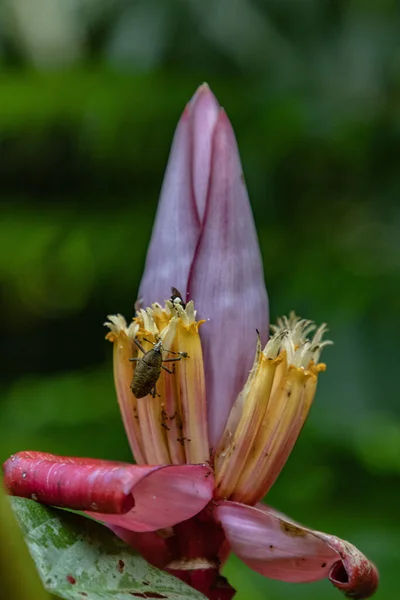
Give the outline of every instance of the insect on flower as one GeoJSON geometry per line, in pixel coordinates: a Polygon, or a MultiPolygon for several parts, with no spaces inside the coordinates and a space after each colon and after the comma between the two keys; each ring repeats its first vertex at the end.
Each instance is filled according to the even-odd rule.
{"type": "Polygon", "coordinates": [[[172,302],[174,306],[179,305],[184,309],[186,308],[186,304],[183,300],[182,296],[178,289],[172,286],[171,291],[171,295],[170,302],[172,302]]]}
{"type": "Polygon", "coordinates": [[[153,343],[153,348],[147,351],[136,338],[135,343],[144,355],[128,359],[133,362],[137,362],[131,385],[132,392],[137,399],[141,398],[146,396],[151,393],[153,398],[157,395],[156,386],[158,380],[161,374],[161,368],[173,375],[175,364],[171,370],[161,363],[168,362],[174,363],[188,357],[187,353],[183,352],[174,352],[163,348],[161,340],[154,343],[145,339],[146,342],[153,343]],[[181,355],[175,358],[167,358],[163,359],[162,351],[173,354],[181,355]]]}
{"type": "Polygon", "coordinates": [[[371,596],[377,588],[379,577],[376,567],[350,542],[303,526],[261,502],[276,481],[297,440],[314,400],[319,376],[327,366],[319,361],[322,350],[331,342],[323,339],[327,328],[292,314],[279,320],[268,337],[268,304],[260,252],[234,133],[227,116],[208,87],[203,84],[184,110],[177,128],[166,173],[134,318],[129,324],[121,314],[109,315],[107,339],[112,343],[115,385],[124,425],[137,464],[129,464],[27,451],[11,456],[4,465],[4,481],[9,493],[49,504],[83,511],[105,524],[153,565],[183,580],[211,600],[231,600],[236,592],[219,572],[231,551],[251,569],[266,577],[293,583],[309,583],[326,578],[348,597],[359,600],[371,596]],[[164,376],[161,369],[174,373],[163,364],[180,362],[174,377],[164,376]],[[136,400],[150,393],[155,397],[158,385],[162,401],[136,400]],[[141,357],[130,358],[138,346],[141,357]],[[183,293],[169,286],[173,280],[183,293]],[[131,359],[136,362],[133,380],[131,359]]]}

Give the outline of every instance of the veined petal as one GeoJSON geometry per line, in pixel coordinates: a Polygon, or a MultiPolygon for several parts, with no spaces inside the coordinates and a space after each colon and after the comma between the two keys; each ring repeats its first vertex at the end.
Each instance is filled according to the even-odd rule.
{"type": "Polygon", "coordinates": [[[150,531],[172,526],[195,515],[212,499],[214,480],[207,465],[158,466],[141,466],[95,459],[64,457],[38,452],[21,452],[8,459],[4,465],[4,483],[11,494],[37,500],[43,503],[83,511],[101,521],[114,524],[135,531],[150,531]]]}
{"type": "Polygon", "coordinates": [[[294,522],[268,507],[256,508],[234,502],[226,501],[217,506],[215,514],[220,521],[232,550],[249,567],[267,577],[289,582],[311,582],[327,578],[348,596],[359,599],[367,598],[375,592],[378,584],[378,573],[375,566],[356,548],[351,544],[334,536],[309,529],[294,522]]]}
{"type": "Polygon", "coordinates": [[[201,235],[194,259],[188,287],[189,296],[194,299],[200,318],[209,320],[201,329],[207,388],[209,436],[212,447],[217,444],[226,423],[230,409],[243,386],[253,363],[256,342],[255,331],[259,330],[264,341],[268,338],[268,303],[257,236],[245,185],[237,146],[233,130],[225,113],[221,109],[215,131],[212,157],[210,186],[201,235]]]}
{"type": "Polygon", "coordinates": [[[183,113],[176,130],[165,175],[151,240],[146,260],[145,269],[139,291],[139,299],[144,306],[148,306],[157,301],[162,303],[170,297],[171,286],[175,286],[186,296],[188,276],[196,246],[200,228],[195,201],[192,190],[191,157],[192,140],[191,135],[190,107],[188,106],[183,113]]]}

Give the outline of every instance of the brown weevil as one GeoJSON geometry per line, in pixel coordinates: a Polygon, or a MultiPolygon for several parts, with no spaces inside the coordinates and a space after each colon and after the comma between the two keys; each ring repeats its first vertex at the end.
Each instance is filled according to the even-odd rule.
{"type": "Polygon", "coordinates": [[[161,341],[157,341],[149,351],[146,351],[140,342],[135,339],[135,343],[142,352],[144,356],[132,358],[128,359],[137,363],[130,387],[135,397],[139,399],[151,393],[154,399],[156,395],[156,385],[161,373],[161,368],[173,375],[175,364],[172,371],[162,364],[165,362],[175,362],[188,357],[187,353],[183,352],[174,352],[163,349],[161,341]],[[162,354],[163,350],[172,354],[180,355],[175,358],[169,358],[163,359],[162,354]]]}
{"type": "Polygon", "coordinates": [[[181,294],[177,288],[173,287],[171,289],[171,296],[170,301],[174,304],[179,304],[184,310],[186,307],[186,303],[184,302],[181,294]]]}

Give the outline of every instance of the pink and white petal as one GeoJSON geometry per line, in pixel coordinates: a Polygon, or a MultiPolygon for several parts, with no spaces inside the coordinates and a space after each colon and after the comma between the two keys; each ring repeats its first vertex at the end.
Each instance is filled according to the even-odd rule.
{"type": "Polygon", "coordinates": [[[228,501],[219,505],[215,513],[220,520],[232,550],[249,567],[267,577],[289,582],[310,582],[327,578],[348,596],[359,599],[367,598],[375,592],[378,584],[378,573],[375,566],[353,545],[334,536],[311,530],[283,517],[280,513],[266,507],[262,509],[228,501]]]}
{"type": "Polygon", "coordinates": [[[193,144],[192,149],[193,154],[192,165],[193,187],[197,210],[200,222],[204,221],[203,220],[209,186],[211,169],[211,159],[214,131],[215,126],[219,115],[220,107],[215,97],[207,84],[203,84],[197,90],[190,103],[190,109],[192,133],[193,144]]]}
{"type": "Polygon", "coordinates": [[[171,465],[162,467],[146,467],[154,470],[136,484],[132,492],[136,506],[124,514],[109,514],[89,513],[97,519],[109,525],[115,525],[132,531],[141,532],[153,531],[175,525],[190,518],[202,510],[213,497],[214,479],[206,465],[171,465]]]}
{"type": "Polygon", "coordinates": [[[225,112],[221,109],[214,134],[210,187],[201,235],[194,259],[188,286],[189,296],[194,300],[200,318],[209,320],[201,329],[207,387],[209,438],[211,446],[216,446],[225,426],[230,409],[246,380],[254,359],[256,344],[256,328],[260,333],[265,343],[268,336],[268,302],[258,241],[242,171],[239,154],[233,130],[225,112]]]}
{"type": "Polygon", "coordinates": [[[165,175],[150,244],[147,255],[145,268],[139,291],[139,299],[144,307],[148,307],[154,302],[162,303],[171,296],[171,286],[176,287],[181,293],[184,298],[187,290],[187,280],[197,242],[200,229],[195,201],[192,189],[191,154],[192,148],[190,108],[188,105],[182,115],[176,130],[165,175]]]}
{"type": "Polygon", "coordinates": [[[4,465],[4,482],[9,492],[13,495],[34,499],[45,504],[85,511],[96,519],[135,531],[150,531],[172,526],[195,515],[205,507],[212,497],[214,482],[207,465],[152,466],[133,465],[94,459],[64,457],[38,452],[21,452],[11,457],[4,465]]]}

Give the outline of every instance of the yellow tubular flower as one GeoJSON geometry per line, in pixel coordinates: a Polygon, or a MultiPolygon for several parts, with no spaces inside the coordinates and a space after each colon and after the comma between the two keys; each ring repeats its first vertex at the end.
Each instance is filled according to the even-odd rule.
{"type": "Polygon", "coordinates": [[[208,461],[210,452],[208,443],[205,386],[203,360],[199,329],[202,322],[196,321],[196,313],[193,302],[189,302],[184,309],[179,303],[167,301],[164,308],[156,303],[146,310],[140,309],[131,327],[129,336],[124,317],[110,317],[108,325],[112,330],[107,336],[114,344],[114,365],[116,389],[122,412],[130,422],[135,435],[136,445],[140,448],[140,452],[135,454],[138,464],[200,464],[208,461]],[[135,339],[146,353],[153,350],[157,342],[161,342],[161,350],[163,362],[154,391],[141,398],[136,398],[130,388],[138,362],[128,362],[133,357],[142,358],[145,354],[138,348],[135,339]]]}
{"type": "Polygon", "coordinates": [[[216,456],[215,465],[216,485],[218,497],[231,499],[253,505],[266,494],[276,479],[285,463],[305,421],[316,391],[318,373],[325,369],[324,363],[316,364],[323,347],[331,342],[321,340],[325,329],[324,325],[318,329],[312,340],[307,340],[307,335],[316,328],[311,321],[300,320],[293,313],[289,319],[280,320],[274,329],[275,333],[261,353],[259,342],[254,364],[248,380],[233,409],[216,456]]]}

